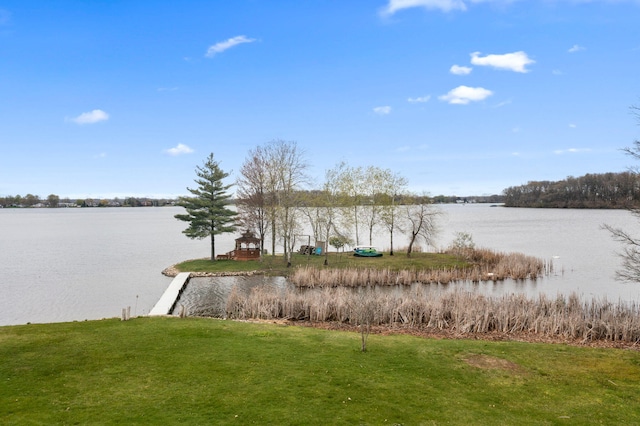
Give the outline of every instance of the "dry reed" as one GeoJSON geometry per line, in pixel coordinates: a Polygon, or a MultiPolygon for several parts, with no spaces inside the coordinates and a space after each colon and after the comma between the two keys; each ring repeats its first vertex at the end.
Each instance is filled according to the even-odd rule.
{"type": "Polygon", "coordinates": [[[550,263],[546,263],[540,259],[518,253],[501,253],[485,249],[478,249],[469,251],[468,260],[472,266],[463,268],[405,270],[348,268],[338,269],[319,268],[314,266],[299,268],[291,275],[290,280],[295,286],[311,288],[320,287],[351,287],[377,285],[409,285],[417,283],[428,284],[434,283],[445,284],[456,281],[498,281],[510,278],[518,280],[533,279],[550,272],[552,268],[550,263]]]}
{"type": "Polygon", "coordinates": [[[325,287],[312,290],[303,290],[292,288],[278,290],[267,287],[255,287],[247,297],[233,290],[226,305],[227,317],[237,319],[276,319],[307,320],[313,322],[340,322],[358,326],[359,309],[365,304],[370,310],[371,325],[401,325],[436,331],[451,331],[462,335],[498,332],[509,334],[534,333],[543,337],[574,339],[589,341],[603,340],[634,343],[640,341],[640,305],[633,303],[613,303],[603,300],[582,301],[577,295],[551,297],[543,295],[534,298],[513,294],[497,297],[491,297],[460,291],[446,292],[434,294],[421,290],[395,295],[374,287],[356,289],[340,287],[325,287]]]}

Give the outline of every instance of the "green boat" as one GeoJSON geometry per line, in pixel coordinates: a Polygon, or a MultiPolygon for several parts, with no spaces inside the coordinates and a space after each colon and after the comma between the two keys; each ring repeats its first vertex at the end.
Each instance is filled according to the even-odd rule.
{"type": "Polygon", "coordinates": [[[375,247],[369,246],[358,246],[354,247],[354,256],[357,257],[379,257],[383,256],[383,254],[378,252],[375,247]]]}

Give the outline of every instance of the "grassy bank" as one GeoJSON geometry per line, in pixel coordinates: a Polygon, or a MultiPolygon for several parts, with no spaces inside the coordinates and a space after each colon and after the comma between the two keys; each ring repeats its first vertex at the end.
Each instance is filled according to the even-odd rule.
{"type": "Polygon", "coordinates": [[[390,283],[396,284],[399,278],[409,283],[416,282],[446,282],[458,280],[502,280],[506,278],[521,279],[534,278],[548,272],[552,267],[539,259],[517,253],[503,253],[485,249],[469,250],[465,257],[451,253],[414,253],[409,257],[402,253],[391,256],[386,253],[383,257],[373,258],[354,257],[351,253],[329,253],[327,265],[324,265],[325,256],[292,255],[292,267],[288,267],[283,256],[266,256],[260,261],[245,261],[197,259],[186,261],[173,266],[175,272],[211,273],[215,274],[256,272],[270,275],[291,276],[297,286],[319,286],[346,285],[341,281],[336,279],[335,273],[326,271],[347,271],[347,281],[357,285],[370,285],[371,271],[384,271],[390,283]]]}
{"type": "Polygon", "coordinates": [[[584,348],[556,345],[460,340],[430,340],[407,336],[370,336],[366,354],[360,351],[359,334],[297,327],[202,319],[141,318],[126,322],[114,320],[6,327],[0,328],[0,423],[5,424],[422,424],[640,424],[640,355],[637,351],[584,348]]]}
{"type": "MultiPolygon", "coordinates": [[[[287,267],[286,259],[281,255],[271,256],[266,254],[261,261],[245,261],[198,259],[185,261],[173,266],[180,272],[209,272],[213,273],[236,272],[250,272],[255,271],[271,275],[287,276],[300,267],[315,267],[320,268],[324,267],[325,256],[292,254],[292,267],[287,267]]],[[[353,268],[373,268],[398,270],[407,269],[417,269],[465,268],[471,264],[451,254],[437,253],[414,253],[411,258],[407,258],[405,254],[397,254],[390,257],[387,252],[382,258],[361,258],[355,257],[350,253],[339,253],[331,252],[328,256],[328,267],[340,269],[353,268]]]]}

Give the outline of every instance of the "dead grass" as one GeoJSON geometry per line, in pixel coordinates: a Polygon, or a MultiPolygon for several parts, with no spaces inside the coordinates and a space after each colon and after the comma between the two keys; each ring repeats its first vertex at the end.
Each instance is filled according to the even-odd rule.
{"type": "Polygon", "coordinates": [[[449,292],[435,295],[420,291],[399,295],[369,287],[364,298],[362,292],[346,287],[323,287],[312,290],[288,289],[277,290],[265,287],[255,287],[247,297],[233,290],[226,307],[227,317],[235,319],[247,319],[308,321],[312,323],[340,323],[358,326],[358,307],[365,303],[373,308],[371,322],[372,326],[393,327],[425,331],[448,332],[461,336],[487,336],[493,334],[521,336],[526,334],[545,338],[587,342],[600,341],[635,343],[640,341],[640,305],[633,303],[614,303],[604,300],[583,301],[576,295],[552,297],[541,295],[536,298],[528,298],[523,295],[512,294],[499,297],[489,297],[461,291],[449,292]]]}
{"type": "Polygon", "coordinates": [[[484,369],[493,369],[506,371],[518,373],[523,371],[522,367],[515,363],[504,359],[486,355],[480,354],[474,354],[465,358],[465,362],[469,365],[477,368],[484,369]]]}
{"type": "Polygon", "coordinates": [[[417,283],[427,284],[434,283],[445,284],[456,281],[499,281],[507,279],[523,280],[528,279],[534,279],[552,271],[552,265],[534,257],[518,253],[502,253],[486,249],[469,250],[467,260],[471,266],[462,268],[417,268],[399,270],[394,268],[357,268],[353,267],[340,269],[319,267],[315,265],[296,269],[290,277],[290,281],[296,286],[309,288],[322,287],[352,287],[376,285],[409,285],[417,283]]]}

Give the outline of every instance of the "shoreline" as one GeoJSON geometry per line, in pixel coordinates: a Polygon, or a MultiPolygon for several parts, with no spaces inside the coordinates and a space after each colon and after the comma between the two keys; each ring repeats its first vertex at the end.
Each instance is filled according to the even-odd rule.
{"type": "MultiPolygon", "coordinates": [[[[190,275],[189,278],[223,277],[244,276],[250,276],[265,275],[265,273],[261,271],[253,270],[255,271],[244,271],[212,272],[189,272],[190,275]]],[[[176,264],[175,264],[168,267],[161,271],[161,274],[171,278],[175,278],[181,272],[176,268],[176,264]]]]}
{"type": "MultiPolygon", "coordinates": [[[[372,325],[370,329],[371,334],[386,335],[409,335],[429,339],[473,340],[492,341],[515,341],[527,343],[560,344],[582,347],[617,349],[640,351],[640,342],[600,339],[594,340],[561,336],[555,336],[522,331],[513,333],[508,332],[494,331],[486,333],[467,333],[452,329],[439,330],[424,326],[407,326],[400,324],[372,325]]],[[[328,321],[295,320],[290,318],[268,319],[246,318],[248,319],[229,319],[233,321],[240,321],[275,324],[286,326],[308,327],[336,331],[360,332],[360,326],[340,322],[328,321]]],[[[219,273],[205,272],[190,272],[189,279],[193,277],[213,277],[265,275],[260,271],[242,272],[223,272],[219,273]]],[[[167,276],[175,276],[181,272],[172,265],[161,272],[167,276]]],[[[193,318],[207,318],[221,320],[227,319],[194,315],[193,318]]]]}

